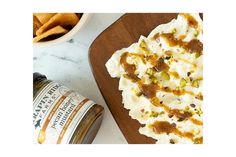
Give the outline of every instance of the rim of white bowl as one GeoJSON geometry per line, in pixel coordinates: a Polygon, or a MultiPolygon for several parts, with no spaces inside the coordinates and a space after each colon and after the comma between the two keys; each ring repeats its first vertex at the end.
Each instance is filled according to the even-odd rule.
{"type": "Polygon", "coordinates": [[[40,42],[33,43],[34,46],[43,46],[52,45],[64,42],[69,40],[83,27],[91,16],[93,14],[89,13],[83,13],[83,14],[79,21],[69,32],[62,36],[56,39],[48,41],[40,42]]]}

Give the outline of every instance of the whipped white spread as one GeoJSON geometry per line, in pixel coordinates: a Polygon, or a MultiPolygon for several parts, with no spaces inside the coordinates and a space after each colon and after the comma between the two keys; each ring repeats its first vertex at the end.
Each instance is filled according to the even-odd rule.
{"type": "Polygon", "coordinates": [[[157,26],[147,37],[141,36],[138,42],[133,44],[127,48],[116,51],[106,63],[106,67],[111,77],[115,78],[119,78],[119,90],[122,91],[122,102],[125,108],[129,110],[129,114],[131,118],[138,120],[140,124],[145,124],[139,129],[139,133],[155,139],[159,143],[202,143],[203,131],[202,117],[203,87],[203,54],[202,50],[203,46],[203,34],[202,21],[199,14],[179,14],[177,18],[168,23],[157,26]]]}

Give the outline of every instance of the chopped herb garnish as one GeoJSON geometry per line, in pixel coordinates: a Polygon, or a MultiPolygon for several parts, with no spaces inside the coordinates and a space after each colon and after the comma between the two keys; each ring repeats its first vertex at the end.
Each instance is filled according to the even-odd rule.
{"type": "Polygon", "coordinates": [[[150,117],[157,117],[158,115],[158,113],[153,111],[152,112],[150,115],[150,117]]]}
{"type": "Polygon", "coordinates": [[[192,86],[196,88],[200,87],[199,86],[199,80],[195,80],[192,82],[192,86]]]}
{"type": "Polygon", "coordinates": [[[196,30],[194,33],[194,35],[196,38],[199,34],[200,33],[196,30]]]}
{"type": "Polygon", "coordinates": [[[136,94],[139,98],[142,94],[141,90],[140,92],[137,92],[136,94]]]}
{"type": "Polygon", "coordinates": [[[197,52],[196,51],[195,56],[196,59],[201,56],[201,54],[197,52]]]}
{"type": "Polygon", "coordinates": [[[146,72],[148,75],[154,75],[156,71],[152,68],[148,68],[146,72]]]}
{"type": "Polygon", "coordinates": [[[164,111],[161,111],[160,114],[161,115],[165,113],[164,111]]]}
{"type": "Polygon", "coordinates": [[[189,110],[190,109],[188,105],[187,107],[186,105],[185,110],[189,110]]]}
{"type": "Polygon", "coordinates": [[[165,80],[170,80],[170,77],[168,73],[163,71],[161,73],[161,77],[165,80]]]}
{"type": "Polygon", "coordinates": [[[150,76],[150,80],[153,82],[151,83],[158,84],[158,79],[154,76],[150,76]]]}
{"type": "Polygon", "coordinates": [[[171,32],[172,34],[176,33],[176,28],[173,28],[171,32]]]}
{"type": "Polygon", "coordinates": [[[180,80],[180,87],[182,88],[186,86],[187,81],[183,78],[180,80]]]}

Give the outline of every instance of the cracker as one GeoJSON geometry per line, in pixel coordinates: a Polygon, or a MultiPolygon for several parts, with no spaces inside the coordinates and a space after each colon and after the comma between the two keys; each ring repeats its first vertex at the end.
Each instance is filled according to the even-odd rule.
{"type": "Polygon", "coordinates": [[[53,16],[53,17],[49,19],[49,21],[45,23],[41,28],[36,31],[36,34],[37,36],[40,35],[46,31],[50,29],[59,25],[63,27],[69,26],[73,26],[77,24],[79,20],[78,16],[74,13],[59,13],[53,16]]]}
{"type": "Polygon", "coordinates": [[[36,34],[36,32],[42,25],[38,19],[36,18],[38,17],[33,16],[33,36],[37,35],[36,34]]]}
{"type": "Polygon", "coordinates": [[[51,18],[57,13],[35,13],[33,14],[36,18],[37,16],[37,19],[41,22],[39,23],[44,24],[50,20],[50,18],[51,18]]]}
{"type": "Polygon", "coordinates": [[[47,31],[40,35],[35,37],[34,39],[33,37],[33,42],[37,42],[43,39],[52,35],[60,34],[64,34],[68,32],[69,31],[60,26],[57,26],[47,31]]]}

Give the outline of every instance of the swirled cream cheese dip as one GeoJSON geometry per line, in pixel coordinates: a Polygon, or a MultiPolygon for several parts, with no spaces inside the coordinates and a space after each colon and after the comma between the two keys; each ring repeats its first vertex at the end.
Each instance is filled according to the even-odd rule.
{"type": "Polygon", "coordinates": [[[117,50],[107,62],[106,67],[111,77],[115,78],[119,78],[119,89],[122,93],[124,108],[128,109],[130,117],[139,121],[142,126],[139,130],[140,134],[145,135],[154,139],[159,143],[169,143],[173,144],[186,143],[194,143],[196,144],[203,143],[203,124],[202,120],[203,86],[203,42],[202,38],[203,34],[202,21],[199,14],[188,14],[182,13],[176,18],[168,23],[157,26],[147,37],[141,36],[138,42],[133,44],[127,48],[117,50]]]}

